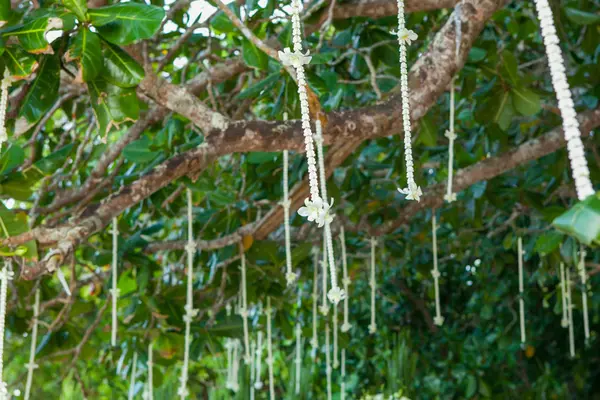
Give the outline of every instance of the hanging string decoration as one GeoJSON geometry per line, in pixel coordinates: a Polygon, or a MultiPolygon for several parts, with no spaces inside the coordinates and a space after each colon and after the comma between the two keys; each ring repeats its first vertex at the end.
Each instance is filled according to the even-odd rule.
{"type": "Polygon", "coordinates": [[[406,46],[411,44],[418,37],[414,31],[406,29],[405,25],[404,4],[404,0],[398,0],[398,30],[397,34],[398,38],[400,54],[401,84],[402,110],[402,115],[404,135],[405,159],[406,167],[407,187],[402,189],[398,188],[399,192],[405,195],[407,200],[414,200],[419,201],[422,194],[422,189],[416,183],[414,177],[414,170],[411,139],[411,128],[408,80],[407,55],[407,50],[406,46]]]}
{"type": "MultiPolygon", "coordinates": [[[[329,265],[331,278],[331,288],[327,294],[327,296],[332,303],[336,305],[346,297],[345,291],[338,286],[337,278],[336,265],[333,248],[333,241],[331,231],[331,223],[333,219],[333,215],[328,213],[324,221],[324,226],[325,248],[329,265]]],[[[323,140],[321,122],[320,120],[316,120],[316,133],[315,138],[317,146],[317,157],[318,157],[321,191],[324,199],[327,199],[327,193],[325,172],[323,148],[323,140]]],[[[332,200],[331,206],[333,203],[333,198],[332,200]]]]}
{"type": "Polygon", "coordinates": [[[0,148],[4,142],[7,142],[8,138],[6,127],[6,114],[8,106],[8,90],[11,85],[13,80],[7,67],[6,69],[5,67],[4,76],[0,84],[0,148]]]}
{"type": "Polygon", "coordinates": [[[346,371],[346,358],[345,349],[341,349],[341,381],[340,398],[341,400],[345,400],[345,387],[346,381],[345,383],[346,371]]]}
{"type": "Polygon", "coordinates": [[[263,337],[262,331],[258,331],[257,336],[256,360],[256,367],[254,387],[257,391],[263,388],[263,384],[261,380],[262,360],[262,346],[263,348],[262,339],[262,335],[263,337]]]}
{"type": "Polygon", "coordinates": [[[134,399],[135,391],[136,378],[137,360],[137,353],[134,353],[132,363],[131,371],[130,384],[128,394],[128,400],[132,400],[134,399]]]}
{"type": "Polygon", "coordinates": [[[250,400],[254,400],[255,398],[255,389],[254,384],[256,372],[255,359],[254,355],[256,354],[256,344],[254,340],[252,340],[250,346],[250,350],[252,355],[250,365],[250,400]]]}
{"type": "Polygon", "coordinates": [[[298,322],[295,329],[296,346],[295,369],[295,394],[300,395],[301,372],[302,366],[302,346],[301,335],[302,333],[301,324],[298,322]]]}
{"type": "Polygon", "coordinates": [[[590,337],[589,322],[587,290],[587,273],[585,267],[585,261],[586,253],[582,245],[580,248],[580,259],[578,264],[578,268],[582,285],[582,302],[584,329],[585,340],[587,341],[590,337]]]}
{"type": "Polygon", "coordinates": [[[117,317],[117,304],[120,291],[117,286],[118,250],[118,226],[117,219],[115,216],[112,220],[112,287],[110,291],[112,298],[112,318],[111,341],[111,346],[114,347],[117,345],[117,326],[118,322],[117,317]]]}
{"type": "Polygon", "coordinates": [[[436,315],[434,318],[434,324],[438,326],[443,325],[444,319],[441,315],[440,297],[439,290],[439,283],[440,273],[438,267],[437,242],[437,230],[435,209],[432,212],[432,226],[433,248],[433,265],[432,276],[434,279],[435,303],[436,315]]]}
{"type": "Polygon", "coordinates": [[[318,276],[319,254],[318,248],[314,247],[313,250],[313,260],[314,272],[313,281],[312,304],[312,334],[311,345],[312,351],[311,355],[314,362],[318,346],[318,337],[317,333],[318,323],[317,317],[318,299],[318,276]]]}
{"type": "Polygon", "coordinates": [[[239,349],[241,345],[239,339],[227,339],[225,346],[227,353],[227,373],[226,388],[235,392],[239,391],[239,349]]]}
{"type": "Polygon", "coordinates": [[[370,263],[370,279],[369,284],[371,288],[371,317],[370,324],[368,327],[370,335],[376,333],[377,327],[375,317],[376,310],[375,309],[376,305],[375,301],[376,291],[376,285],[375,262],[375,252],[377,241],[373,236],[370,241],[371,246],[370,263]]]}
{"type": "Polygon", "coordinates": [[[343,323],[340,328],[343,333],[348,332],[352,326],[349,322],[349,286],[351,281],[348,275],[347,264],[347,256],[345,238],[345,233],[343,225],[340,231],[340,237],[342,257],[343,275],[343,282],[344,291],[346,295],[344,299],[343,320],[343,323]]]}
{"type": "Polygon", "coordinates": [[[522,246],[522,239],[520,236],[518,239],[518,262],[519,284],[519,303],[520,325],[521,343],[524,344],[526,340],[525,321],[524,297],[523,258],[524,252],[522,246]]]}
{"type": "Polygon", "coordinates": [[[562,307],[562,313],[561,326],[566,329],[569,325],[568,317],[567,302],[567,297],[565,280],[565,276],[564,263],[560,262],[560,283],[561,287],[562,307]]]}
{"type": "Polygon", "coordinates": [[[184,360],[180,382],[180,386],[178,390],[178,394],[182,399],[186,398],[189,394],[187,387],[188,374],[189,368],[189,351],[191,343],[191,323],[194,317],[198,314],[198,310],[193,308],[193,268],[194,256],[196,249],[193,234],[192,193],[190,189],[187,189],[187,214],[188,236],[188,241],[185,248],[187,255],[187,280],[185,313],[184,317],[185,327],[184,356],[184,360]]]}
{"type": "MultiPolygon", "coordinates": [[[[289,222],[290,216],[290,207],[291,203],[289,199],[289,184],[288,179],[289,167],[288,156],[289,158],[288,150],[283,150],[283,199],[281,203],[284,211],[284,223],[285,241],[286,263],[286,280],[289,287],[297,278],[297,274],[292,271],[292,264],[290,238],[290,226],[289,222]]],[[[287,113],[284,113],[284,121],[287,120],[287,113]]]]}
{"type": "Polygon", "coordinates": [[[594,194],[584,150],[571,92],[567,80],[564,63],[553,19],[553,15],[548,0],[535,0],[535,4],[547,55],[553,85],[558,101],[558,107],[561,113],[564,135],[567,142],[567,147],[577,194],[579,199],[582,200],[594,194]]]}
{"type": "Polygon", "coordinates": [[[338,311],[337,306],[334,306],[333,321],[333,368],[336,369],[339,367],[338,350],[338,311]]]}
{"type": "Polygon", "coordinates": [[[270,400],[275,400],[274,379],[274,375],[273,370],[274,364],[272,342],[272,322],[271,320],[273,311],[271,307],[271,301],[270,297],[267,297],[267,307],[265,312],[267,320],[267,362],[269,378],[269,388],[270,400]]]}
{"type": "Polygon", "coordinates": [[[454,125],[455,113],[455,96],[454,77],[451,82],[450,91],[450,115],[449,130],[446,131],[445,134],[449,141],[448,150],[449,157],[448,158],[448,174],[447,191],[443,199],[450,203],[456,200],[456,193],[454,193],[452,189],[453,179],[453,169],[454,147],[454,142],[457,137],[455,133],[454,125]]]}
{"type": "Polygon", "coordinates": [[[240,309],[239,313],[242,318],[243,323],[244,339],[244,347],[245,351],[244,360],[246,364],[249,364],[251,360],[249,341],[249,336],[248,317],[249,315],[247,305],[247,291],[246,268],[246,261],[245,256],[244,249],[242,245],[240,245],[241,259],[241,286],[242,300],[240,309]]]}
{"type": "Polygon", "coordinates": [[[148,389],[148,400],[153,400],[153,348],[152,343],[149,343],[148,348],[148,359],[147,363],[148,375],[147,377],[148,381],[147,385],[148,389]]]}
{"type": "Polygon", "coordinates": [[[327,263],[327,243],[325,237],[323,237],[323,254],[321,262],[322,272],[321,277],[322,275],[322,301],[319,310],[323,316],[327,316],[329,311],[329,306],[327,300],[327,276],[328,272],[327,263]]]}
{"type": "Polygon", "coordinates": [[[38,323],[39,313],[40,293],[40,289],[36,289],[33,310],[32,332],[31,339],[29,360],[26,365],[27,371],[27,375],[25,389],[24,399],[29,400],[31,391],[32,382],[33,374],[34,370],[38,368],[38,366],[35,362],[35,355],[37,343],[38,323]]]}
{"type": "Polygon", "coordinates": [[[6,261],[0,273],[0,400],[8,400],[9,398],[7,384],[3,378],[3,358],[4,346],[5,328],[8,286],[8,281],[13,279],[14,275],[13,271],[10,268],[10,261],[6,261]]]}
{"type": "Polygon", "coordinates": [[[327,400],[332,400],[332,370],[331,366],[330,347],[330,331],[329,322],[326,322],[325,331],[325,346],[324,350],[325,352],[326,368],[327,390],[327,400]]]}
{"type": "Polygon", "coordinates": [[[575,357],[575,345],[574,338],[573,315],[573,311],[572,296],[571,285],[570,268],[567,268],[566,272],[567,290],[567,305],[568,315],[569,337],[569,348],[571,358],[575,357]]]}

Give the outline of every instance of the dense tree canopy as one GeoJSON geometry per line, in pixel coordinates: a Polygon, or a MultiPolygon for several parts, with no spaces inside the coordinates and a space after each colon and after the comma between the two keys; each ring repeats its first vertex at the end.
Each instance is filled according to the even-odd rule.
{"type": "MultiPolygon", "coordinates": [[[[266,330],[266,297],[273,302],[273,337],[276,398],[326,399],[324,318],[319,314],[319,352],[311,358],[314,251],[321,247],[323,231],[295,213],[308,195],[307,170],[295,76],[279,61],[278,52],[292,43],[289,0],[189,1],[113,2],[105,0],[0,0],[0,61],[10,84],[6,120],[8,139],[0,151],[0,211],[2,254],[16,273],[8,288],[3,379],[17,399],[24,393],[36,289],[40,292],[39,333],[31,398],[91,399],[128,398],[132,365],[137,365],[136,399],[146,391],[148,344],[154,348],[153,386],[155,399],[175,399],[183,362],[186,291],[186,188],[192,191],[195,251],[193,297],[198,313],[192,320],[188,389],[191,398],[249,399],[250,368],[241,366],[239,392],[226,389],[226,338],[243,338],[242,318],[233,312],[240,286],[240,249],[246,257],[251,338],[266,330]],[[292,261],[299,278],[296,286],[286,288],[282,198],[282,152],[290,149],[292,261]],[[118,221],[118,345],[111,346],[111,273],[113,217],[118,221]],[[303,324],[302,395],[294,395],[295,322],[303,324]]],[[[329,193],[334,199],[335,252],[340,259],[339,229],[344,226],[348,253],[350,332],[339,334],[339,348],[346,348],[346,392],[349,399],[382,392],[421,398],[600,398],[600,253],[592,247],[600,242],[600,199],[596,195],[578,204],[533,1],[475,0],[446,0],[405,0],[408,27],[419,34],[408,55],[415,178],[424,191],[420,202],[406,200],[396,189],[406,185],[403,140],[396,0],[317,0],[303,3],[304,47],[313,55],[307,70],[311,116],[323,124],[329,193]],[[559,263],[571,270],[576,356],[570,358],[568,329],[563,329],[559,263]],[[448,165],[449,90],[453,77],[456,90],[456,137],[453,184],[457,202],[444,202],[448,165]],[[434,325],[432,218],[436,214],[443,326],[434,325]],[[370,304],[369,267],[371,237],[377,237],[377,334],[369,334],[370,304]],[[517,238],[523,237],[527,341],[520,344],[517,238]],[[587,290],[591,337],[584,343],[581,290],[587,290]],[[586,248],[587,289],[578,278],[579,250],[586,248]],[[558,231],[551,222],[574,206],[572,213],[558,231]],[[460,22],[459,50],[456,54],[457,18],[460,22]]],[[[600,0],[567,0],[551,2],[593,181],[600,180],[600,0]]],[[[341,370],[333,369],[333,394],[339,399],[341,370]]],[[[269,398],[266,383],[255,398],[269,398]]]]}

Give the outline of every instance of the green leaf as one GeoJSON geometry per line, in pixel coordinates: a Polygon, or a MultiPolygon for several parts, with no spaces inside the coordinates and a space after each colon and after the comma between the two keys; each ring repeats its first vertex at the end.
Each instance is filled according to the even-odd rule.
{"type": "Polygon", "coordinates": [[[17,80],[26,78],[32,74],[37,69],[39,64],[35,58],[18,47],[6,47],[2,58],[6,66],[11,74],[12,78],[17,80]]]}
{"type": "Polygon", "coordinates": [[[519,83],[518,67],[518,63],[513,53],[507,50],[502,52],[503,65],[502,63],[502,75],[509,80],[514,83],[519,83]]]}
{"type": "Polygon", "coordinates": [[[75,145],[74,142],[66,145],[55,151],[46,157],[39,160],[34,164],[32,168],[42,173],[47,176],[56,172],[56,170],[62,167],[69,156],[75,145]]]}
{"type": "Polygon", "coordinates": [[[537,238],[534,250],[538,253],[543,256],[548,254],[552,252],[558,248],[563,241],[564,235],[561,233],[555,231],[551,231],[543,234],[537,238]]]}
{"type": "Polygon", "coordinates": [[[418,140],[426,146],[435,146],[437,141],[438,126],[436,127],[431,117],[425,116],[421,121],[418,140]]]}
{"type": "Polygon", "coordinates": [[[151,140],[147,137],[142,137],[141,139],[134,141],[126,146],[123,151],[123,156],[129,161],[139,163],[144,163],[149,162],[156,158],[161,152],[155,151],[150,150],[151,140]]]}
{"type": "Polygon", "coordinates": [[[567,18],[572,22],[579,25],[587,25],[600,23],[600,14],[593,13],[576,9],[570,7],[566,7],[565,11],[567,18]]]}
{"type": "Polygon", "coordinates": [[[45,53],[48,54],[52,54],[53,50],[49,43],[46,40],[45,35],[48,31],[56,29],[62,29],[63,25],[62,19],[52,16],[45,16],[45,17],[34,19],[15,29],[10,30],[2,34],[2,38],[12,37],[16,37],[24,49],[29,52],[35,54],[45,53]]]}
{"type": "MultiPolygon", "coordinates": [[[[3,202],[0,202],[0,237],[4,238],[16,236],[26,232],[29,230],[28,218],[26,213],[22,212],[15,213],[6,207],[3,202]]],[[[23,245],[28,250],[24,255],[25,258],[37,261],[38,256],[37,253],[37,247],[35,241],[29,241],[23,245]]],[[[3,253],[7,254],[13,251],[7,247],[2,247],[1,249],[3,253]]]]}
{"type": "Polygon", "coordinates": [[[215,14],[215,15],[211,20],[210,24],[214,30],[220,33],[228,33],[232,32],[235,28],[233,24],[224,12],[220,11],[215,14]]]}
{"type": "Polygon", "coordinates": [[[245,39],[244,38],[242,45],[243,58],[245,63],[249,66],[260,69],[267,69],[268,65],[268,57],[265,53],[260,50],[251,42],[245,39]]]}
{"type": "Polygon", "coordinates": [[[314,55],[312,55],[310,64],[313,65],[325,64],[325,63],[329,62],[334,59],[335,54],[333,52],[330,52],[326,53],[318,53],[314,55]]]}
{"type": "Polygon", "coordinates": [[[7,148],[3,148],[0,157],[0,174],[6,174],[10,172],[17,167],[22,164],[25,158],[25,154],[22,147],[12,144],[7,148]]]}
{"type": "Polygon", "coordinates": [[[539,96],[535,93],[529,89],[522,87],[513,87],[512,90],[512,95],[513,105],[516,111],[525,116],[530,116],[535,114],[539,112],[541,108],[541,100],[539,96]]]}
{"type": "Polygon", "coordinates": [[[570,209],[555,219],[552,223],[556,228],[563,232],[574,237],[581,242],[587,245],[600,244],[600,192],[590,196],[586,199],[577,203],[570,209]]]}
{"type": "Polygon", "coordinates": [[[264,79],[258,82],[239,93],[235,98],[240,100],[260,95],[260,93],[273,87],[277,81],[281,78],[281,72],[276,72],[271,74],[264,79]]]}
{"type": "Polygon", "coordinates": [[[0,27],[1,27],[7,24],[10,18],[12,12],[11,9],[11,4],[10,0],[0,0],[0,27]]]}
{"type": "Polygon", "coordinates": [[[77,60],[79,64],[79,69],[77,75],[79,81],[89,81],[95,79],[101,71],[102,62],[101,43],[99,36],[95,33],[88,30],[84,26],[73,39],[70,47],[65,57],[67,61],[77,60]]]}
{"type": "Polygon", "coordinates": [[[88,22],[87,11],[88,11],[87,4],[86,0],[62,0],[63,5],[69,10],[73,12],[81,22],[88,22]]]}
{"type": "Polygon", "coordinates": [[[98,29],[99,34],[109,42],[119,45],[127,45],[135,42],[139,40],[151,38],[158,30],[165,15],[164,11],[162,8],[141,3],[127,2],[98,8],[88,11],[88,15],[92,24],[98,29]]]}
{"type": "Polygon", "coordinates": [[[277,153],[273,152],[253,152],[247,155],[246,161],[250,164],[262,164],[266,162],[270,162],[275,160],[277,156],[277,153]]]}
{"type": "Polygon", "coordinates": [[[58,57],[53,55],[49,55],[42,58],[39,70],[36,77],[26,95],[19,113],[19,117],[24,118],[27,122],[32,123],[37,122],[53,105],[58,97],[58,91],[60,83],[60,67],[58,57]]]}
{"type": "Polygon", "coordinates": [[[104,65],[103,76],[105,80],[114,85],[125,88],[130,87],[134,87],[138,85],[144,77],[144,70],[133,58],[116,46],[106,42],[104,49],[104,65]]]}
{"type": "Polygon", "coordinates": [[[127,120],[136,120],[139,115],[139,104],[134,88],[123,88],[113,85],[102,79],[97,79],[88,83],[88,88],[92,105],[100,131],[100,135],[104,135],[110,130],[113,125],[117,126],[121,123],[127,120]]]}
{"type": "Polygon", "coordinates": [[[509,126],[512,120],[514,113],[514,111],[510,97],[510,92],[505,91],[501,91],[486,102],[479,116],[480,120],[485,123],[491,122],[499,125],[502,130],[506,130],[509,126]]]}

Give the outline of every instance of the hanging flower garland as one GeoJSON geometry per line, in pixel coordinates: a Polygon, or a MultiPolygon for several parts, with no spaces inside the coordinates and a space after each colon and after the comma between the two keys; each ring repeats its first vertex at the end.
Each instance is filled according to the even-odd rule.
{"type": "Polygon", "coordinates": [[[134,400],[136,379],[137,359],[137,353],[134,353],[132,363],[131,371],[130,384],[128,394],[128,400],[134,400]]]}
{"type": "Polygon", "coordinates": [[[434,324],[438,326],[442,326],[445,318],[441,316],[440,296],[439,291],[439,283],[440,273],[438,267],[437,244],[437,230],[435,209],[432,212],[432,226],[433,248],[433,265],[432,276],[434,280],[435,303],[436,315],[434,318],[434,324]]]}
{"type": "Polygon", "coordinates": [[[560,262],[560,284],[561,288],[562,308],[562,313],[561,326],[566,329],[569,325],[568,316],[566,292],[565,276],[564,263],[560,262]]]}
{"type": "Polygon", "coordinates": [[[0,273],[0,400],[8,400],[9,398],[7,384],[3,379],[3,359],[4,345],[5,329],[6,311],[8,287],[8,281],[13,279],[14,275],[13,271],[10,268],[10,261],[5,259],[5,264],[0,273]]]}
{"type": "Polygon", "coordinates": [[[373,236],[370,242],[371,246],[370,263],[370,279],[369,284],[371,288],[371,317],[370,324],[368,328],[370,334],[376,333],[377,327],[375,317],[376,310],[375,309],[376,305],[375,301],[376,291],[376,285],[375,262],[375,249],[377,244],[377,240],[373,236]]]}
{"type": "Polygon", "coordinates": [[[327,400],[332,400],[332,382],[331,378],[332,372],[331,364],[330,349],[330,333],[329,322],[326,322],[325,331],[325,345],[324,352],[325,350],[326,368],[327,390],[327,400]]]}
{"type": "Polygon", "coordinates": [[[153,348],[152,343],[149,343],[148,348],[148,359],[147,363],[148,375],[147,380],[148,378],[147,388],[148,386],[148,400],[153,400],[153,348]]]}
{"type": "Polygon", "coordinates": [[[0,148],[4,142],[7,142],[8,138],[6,127],[6,114],[8,106],[8,90],[11,85],[13,80],[7,67],[6,69],[5,67],[4,76],[0,84],[0,148]]]}
{"type": "Polygon", "coordinates": [[[187,214],[188,236],[188,241],[185,248],[187,255],[187,280],[185,313],[184,317],[185,327],[184,360],[180,382],[180,386],[178,390],[178,394],[182,399],[186,398],[189,394],[187,387],[188,374],[189,368],[189,351],[191,343],[191,323],[193,319],[197,314],[198,310],[193,308],[193,270],[194,254],[196,250],[193,234],[192,193],[190,189],[187,189],[187,214]]]}
{"type": "Polygon", "coordinates": [[[38,323],[39,313],[40,293],[40,289],[36,289],[33,310],[33,320],[31,340],[29,360],[25,366],[27,367],[27,375],[25,389],[24,399],[28,400],[30,397],[33,375],[34,370],[38,368],[38,366],[35,362],[35,355],[37,343],[38,323]]]}
{"type": "Polygon", "coordinates": [[[241,288],[242,300],[240,309],[239,313],[242,318],[243,323],[244,339],[244,349],[245,351],[244,360],[246,364],[250,364],[251,359],[249,341],[249,336],[248,317],[249,315],[247,305],[247,291],[246,268],[246,262],[244,250],[243,245],[240,244],[241,260],[241,288]]]}
{"type": "MultiPolygon", "coordinates": [[[[285,241],[286,263],[286,280],[288,286],[292,285],[297,278],[297,274],[292,271],[292,264],[290,238],[290,226],[289,222],[290,216],[290,207],[291,203],[289,199],[289,190],[288,175],[289,169],[288,156],[288,150],[283,150],[283,180],[282,184],[283,188],[283,199],[281,203],[284,211],[284,223],[285,241]]],[[[287,113],[284,113],[283,117],[284,121],[287,121],[287,113]]]]}
{"type": "Polygon", "coordinates": [[[404,5],[404,0],[398,0],[398,30],[397,34],[398,38],[400,54],[401,83],[402,113],[404,136],[405,157],[406,167],[407,187],[403,189],[398,188],[399,192],[406,195],[406,199],[419,201],[422,194],[422,189],[416,183],[414,177],[414,170],[411,139],[411,126],[409,97],[408,82],[407,53],[406,44],[410,45],[417,37],[416,33],[411,30],[407,30],[405,26],[404,5]]]}
{"type": "Polygon", "coordinates": [[[269,386],[270,400],[275,400],[274,379],[273,368],[274,364],[272,344],[272,322],[271,320],[273,311],[271,307],[271,301],[270,297],[267,297],[267,307],[265,312],[267,320],[267,360],[269,379],[269,386]]]}
{"type": "Polygon", "coordinates": [[[524,252],[522,248],[522,239],[520,236],[518,239],[518,261],[519,283],[519,303],[520,325],[521,343],[524,344],[526,340],[525,320],[524,301],[524,297],[523,258],[524,252]]]}
{"type": "Polygon", "coordinates": [[[343,333],[348,332],[352,326],[349,322],[349,286],[351,281],[348,275],[347,266],[347,256],[345,238],[345,233],[343,225],[340,231],[340,238],[342,254],[343,278],[343,282],[344,291],[346,295],[344,299],[343,322],[340,328],[343,333]]]}
{"type": "Polygon", "coordinates": [[[580,259],[578,265],[579,272],[582,285],[582,304],[584,324],[584,329],[585,341],[589,340],[590,335],[589,324],[587,289],[587,273],[585,267],[585,261],[586,253],[582,245],[580,248],[580,259]]]}
{"type": "Polygon", "coordinates": [[[117,270],[118,266],[118,226],[117,219],[115,216],[112,220],[112,287],[110,291],[112,298],[112,318],[111,341],[111,346],[114,347],[117,345],[117,326],[118,322],[117,315],[117,304],[120,291],[117,286],[118,284],[117,280],[118,272],[117,270]]]}
{"type": "Polygon", "coordinates": [[[318,346],[318,337],[317,333],[318,323],[317,317],[318,299],[318,275],[319,257],[319,253],[318,248],[314,247],[313,250],[313,262],[314,272],[313,281],[312,304],[312,334],[311,345],[312,351],[311,355],[314,362],[318,346]]]}
{"type": "Polygon", "coordinates": [[[566,272],[567,294],[567,305],[568,315],[569,337],[569,345],[570,355],[572,358],[575,357],[574,328],[573,325],[573,313],[572,294],[571,287],[570,268],[567,268],[566,272]]]}
{"type": "Polygon", "coordinates": [[[261,380],[262,360],[262,350],[263,346],[262,341],[262,335],[263,337],[262,331],[258,331],[257,336],[256,360],[254,389],[258,390],[262,389],[263,385],[261,380]]]}
{"type": "Polygon", "coordinates": [[[572,174],[579,200],[582,200],[595,193],[591,182],[578,122],[576,118],[576,113],[565,71],[564,61],[561,52],[551,9],[548,0],[535,0],[535,4],[547,55],[553,85],[558,101],[558,105],[563,121],[563,129],[572,170],[572,174]]]}

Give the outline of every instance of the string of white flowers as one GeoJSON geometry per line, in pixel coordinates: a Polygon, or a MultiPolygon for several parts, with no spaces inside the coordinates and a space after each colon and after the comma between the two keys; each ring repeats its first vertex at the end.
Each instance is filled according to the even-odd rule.
{"type": "Polygon", "coordinates": [[[553,15],[548,0],[535,0],[537,14],[540,21],[541,31],[543,37],[553,85],[558,101],[558,107],[561,113],[563,128],[576,189],[580,201],[594,194],[584,150],[571,92],[567,80],[564,63],[553,19],[553,15]]]}
{"type": "Polygon", "coordinates": [[[321,305],[319,308],[319,310],[323,316],[327,316],[329,311],[329,306],[327,300],[327,276],[328,272],[327,263],[327,244],[325,234],[323,236],[323,254],[321,262],[322,290],[322,298],[321,305]]]}
{"type": "MultiPolygon", "coordinates": [[[[333,219],[333,215],[328,212],[324,217],[324,231],[326,243],[326,250],[329,264],[331,279],[331,288],[327,294],[327,296],[332,303],[336,305],[343,299],[346,297],[344,290],[339,287],[337,280],[336,264],[334,255],[333,242],[331,231],[331,223],[333,219]]],[[[319,170],[319,176],[321,187],[321,193],[324,199],[327,199],[327,194],[325,170],[324,160],[322,128],[320,120],[316,120],[315,139],[317,146],[317,154],[319,170]]],[[[333,204],[333,198],[331,202],[329,209],[333,204]]]]}
{"type": "Polygon", "coordinates": [[[270,400],[274,400],[275,398],[274,382],[273,369],[274,364],[272,344],[272,324],[271,320],[272,316],[271,299],[270,297],[267,297],[267,307],[266,311],[267,323],[267,360],[269,379],[269,386],[270,400]]]}
{"type": "Polygon", "coordinates": [[[454,142],[457,136],[456,136],[454,128],[455,110],[455,98],[454,77],[451,82],[450,91],[450,115],[449,130],[445,131],[445,136],[449,139],[448,152],[449,155],[448,160],[448,174],[447,191],[443,198],[450,203],[456,200],[456,193],[453,193],[452,189],[453,179],[453,169],[454,147],[454,142]]]}
{"type": "Polygon", "coordinates": [[[128,400],[133,400],[134,398],[136,381],[135,380],[136,376],[137,362],[137,353],[134,353],[132,363],[131,371],[130,384],[128,394],[128,400]]]}
{"type": "MultiPolygon", "coordinates": [[[[286,263],[286,280],[289,287],[297,278],[297,274],[292,271],[292,267],[290,231],[290,226],[289,222],[290,216],[289,210],[290,210],[289,190],[288,173],[289,173],[288,150],[284,150],[283,153],[283,199],[281,203],[284,211],[284,223],[285,241],[286,263]]],[[[287,113],[283,113],[283,120],[287,122],[287,113]]]]}
{"type": "Polygon", "coordinates": [[[565,281],[565,276],[564,263],[560,262],[560,279],[562,303],[562,313],[561,326],[564,328],[568,327],[569,323],[568,319],[567,300],[566,295],[567,297],[565,281]]]}
{"type": "Polygon", "coordinates": [[[307,214],[299,214],[303,216],[307,216],[309,221],[314,221],[321,215],[324,208],[324,201],[320,198],[319,193],[313,135],[311,130],[308,98],[306,88],[306,80],[304,66],[310,63],[311,59],[307,50],[306,54],[302,54],[302,44],[300,20],[300,14],[302,7],[302,2],[299,0],[293,0],[291,4],[292,35],[293,51],[288,48],[278,52],[279,58],[284,66],[290,66],[294,68],[296,73],[301,112],[301,119],[305,142],[305,147],[308,166],[310,197],[305,200],[305,205],[311,212],[307,214]]]}
{"type": "Polygon", "coordinates": [[[346,381],[345,383],[346,369],[345,371],[346,366],[346,362],[345,349],[342,349],[341,352],[341,392],[340,394],[341,400],[345,400],[345,387],[346,381]]]}
{"type": "Polygon", "coordinates": [[[112,287],[110,291],[112,298],[112,318],[111,341],[111,346],[114,347],[117,345],[117,326],[118,322],[117,317],[117,304],[120,291],[117,286],[118,251],[118,226],[117,219],[115,216],[112,220],[112,287]]]}
{"type": "Polygon", "coordinates": [[[370,277],[369,284],[371,288],[371,317],[370,324],[368,328],[370,334],[376,333],[377,327],[375,317],[376,310],[375,309],[376,284],[375,263],[375,249],[377,244],[377,240],[373,236],[370,241],[371,247],[370,264],[370,277]]]}
{"type": "MultiPolygon", "coordinates": [[[[255,398],[255,390],[253,382],[255,381],[255,373],[256,375],[255,366],[255,358],[251,356],[250,367],[250,400],[254,400],[255,398]]],[[[251,354],[255,355],[256,350],[256,344],[254,340],[252,340],[250,346],[251,350],[250,348],[251,354]]]]}
{"type": "Polygon", "coordinates": [[[246,261],[243,246],[240,245],[241,257],[241,283],[242,301],[242,305],[240,308],[240,315],[243,321],[244,339],[244,345],[245,351],[244,360],[246,364],[250,364],[251,360],[249,341],[249,336],[248,317],[249,315],[247,305],[247,291],[246,268],[246,261]]]}
{"type": "Polygon", "coordinates": [[[13,279],[14,275],[13,271],[10,268],[10,260],[7,260],[0,273],[0,400],[8,400],[9,397],[7,385],[3,378],[3,357],[4,347],[5,327],[6,311],[8,287],[8,281],[13,279]]]}
{"type": "Polygon", "coordinates": [[[338,312],[337,305],[334,305],[333,322],[333,368],[336,369],[339,367],[338,350],[338,312]]]}
{"type": "Polygon", "coordinates": [[[147,376],[148,382],[147,386],[148,388],[148,400],[153,400],[153,348],[152,343],[149,343],[148,348],[148,359],[147,363],[148,373],[148,378],[147,376]]]}
{"type": "Polygon", "coordinates": [[[6,114],[8,106],[8,90],[11,85],[13,80],[7,67],[6,69],[5,67],[4,76],[0,84],[0,148],[4,142],[7,142],[8,138],[6,126],[6,114]]]}
{"type": "Polygon", "coordinates": [[[523,258],[524,252],[522,248],[522,239],[520,236],[518,239],[518,259],[519,281],[519,305],[520,323],[521,343],[525,343],[526,339],[525,322],[524,297],[523,258]]]}
{"type": "Polygon", "coordinates": [[[256,355],[255,379],[254,386],[255,389],[258,390],[262,389],[263,385],[261,380],[262,360],[262,347],[263,349],[262,338],[263,334],[262,331],[258,331],[257,336],[257,346],[255,355],[256,355]]]}
{"type": "Polygon", "coordinates": [[[570,269],[568,266],[566,270],[567,292],[567,304],[568,314],[569,336],[569,348],[571,357],[575,357],[575,346],[574,337],[573,316],[573,312],[572,295],[571,286],[570,269]]]}
{"type": "Polygon", "coordinates": [[[340,328],[342,332],[348,332],[352,326],[349,322],[349,286],[351,282],[348,275],[347,266],[347,256],[345,238],[345,231],[343,226],[341,226],[340,233],[341,250],[342,254],[343,278],[342,284],[343,282],[344,291],[346,295],[344,299],[343,322],[340,328]]]}
{"type": "Polygon", "coordinates": [[[300,394],[301,372],[302,365],[301,342],[301,335],[302,331],[301,326],[297,321],[295,330],[296,342],[296,347],[295,370],[295,394],[298,395],[300,394]]]}
{"type": "Polygon", "coordinates": [[[584,246],[580,246],[580,259],[578,265],[580,277],[582,285],[582,306],[584,326],[584,331],[585,339],[586,341],[590,338],[589,321],[588,309],[587,286],[587,275],[585,267],[585,261],[586,253],[583,247],[584,246]]]}
{"type": "Polygon", "coordinates": [[[406,195],[406,199],[419,201],[422,194],[421,188],[416,183],[414,177],[414,170],[411,139],[411,128],[409,96],[408,81],[407,54],[406,45],[417,39],[416,33],[411,30],[407,30],[405,26],[404,5],[404,0],[397,0],[398,10],[398,30],[397,34],[399,43],[401,82],[402,112],[403,125],[406,169],[407,187],[403,189],[398,188],[399,192],[406,195]]]}
{"type": "Polygon", "coordinates": [[[187,387],[188,374],[189,368],[189,351],[191,343],[191,325],[192,319],[197,315],[198,310],[193,308],[193,270],[194,254],[196,250],[196,246],[193,235],[192,194],[191,190],[187,188],[187,214],[188,236],[188,241],[185,248],[187,255],[187,280],[185,313],[184,317],[185,327],[184,350],[184,359],[178,394],[182,399],[186,398],[189,394],[187,387]]]}
{"type": "Polygon", "coordinates": [[[330,400],[332,399],[332,382],[331,378],[332,372],[331,364],[330,349],[330,331],[329,322],[326,322],[325,333],[325,350],[326,368],[327,390],[327,399],[330,400]]]}
{"type": "Polygon", "coordinates": [[[33,315],[32,334],[31,339],[29,360],[26,366],[28,371],[26,381],[24,398],[27,400],[29,399],[31,390],[33,374],[34,370],[38,368],[38,366],[35,362],[35,355],[37,343],[38,323],[39,313],[40,293],[40,289],[36,289],[33,310],[33,315]]]}
{"type": "Polygon", "coordinates": [[[444,319],[441,315],[441,311],[439,289],[439,283],[440,273],[438,267],[437,244],[437,230],[435,209],[432,212],[432,226],[433,248],[433,265],[432,275],[434,279],[435,303],[436,315],[434,318],[434,324],[438,326],[442,326],[444,319]]]}
{"type": "Polygon", "coordinates": [[[318,276],[319,254],[318,248],[314,247],[313,250],[313,258],[314,274],[313,281],[312,304],[312,336],[311,343],[312,353],[311,353],[313,361],[315,360],[318,346],[318,337],[317,333],[318,323],[317,317],[318,297],[318,276]]]}

